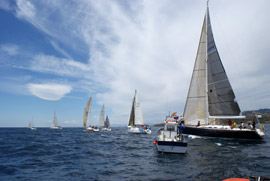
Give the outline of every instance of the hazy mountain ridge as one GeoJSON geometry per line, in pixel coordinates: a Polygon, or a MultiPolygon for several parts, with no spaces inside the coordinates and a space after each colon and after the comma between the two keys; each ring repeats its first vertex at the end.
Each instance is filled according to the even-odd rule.
{"type": "Polygon", "coordinates": [[[243,111],[242,114],[247,116],[251,116],[254,114],[252,113],[259,114],[266,117],[270,117],[270,109],[268,108],[260,108],[262,109],[254,110],[243,111]]]}

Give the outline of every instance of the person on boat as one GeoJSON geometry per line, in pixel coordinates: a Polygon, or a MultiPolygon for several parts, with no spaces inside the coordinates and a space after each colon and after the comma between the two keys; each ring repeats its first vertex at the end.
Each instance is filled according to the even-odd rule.
{"type": "Polygon", "coordinates": [[[232,120],[229,119],[228,121],[228,125],[231,126],[232,126],[232,120]]]}
{"type": "Polygon", "coordinates": [[[252,126],[254,130],[255,128],[255,120],[253,118],[252,122],[252,126]]]}
{"type": "Polygon", "coordinates": [[[181,135],[184,129],[184,127],[181,122],[179,126],[178,124],[177,130],[177,134],[180,140],[181,140],[181,135]]]}
{"type": "Polygon", "coordinates": [[[243,124],[242,120],[239,128],[241,129],[245,129],[246,128],[244,122],[243,124]]]}
{"type": "Polygon", "coordinates": [[[237,128],[237,125],[235,121],[233,124],[233,128],[237,128]]]}
{"type": "Polygon", "coordinates": [[[200,125],[200,121],[198,121],[197,126],[198,128],[200,125]]]}
{"type": "Polygon", "coordinates": [[[253,129],[253,127],[251,123],[249,121],[248,123],[248,129],[253,129]]]}

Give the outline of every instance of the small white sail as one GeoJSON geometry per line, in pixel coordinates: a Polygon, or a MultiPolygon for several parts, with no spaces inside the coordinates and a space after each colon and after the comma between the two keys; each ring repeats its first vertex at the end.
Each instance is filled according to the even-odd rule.
{"type": "Polygon", "coordinates": [[[91,125],[91,105],[92,97],[90,97],[88,101],[84,110],[83,119],[83,126],[86,127],[87,125],[87,121],[88,115],[89,113],[90,120],[89,121],[89,125],[91,125]]]}
{"type": "Polygon", "coordinates": [[[103,104],[101,111],[100,110],[100,115],[99,120],[101,128],[102,127],[104,127],[104,120],[105,122],[104,115],[104,106],[103,104]]]}
{"type": "Polygon", "coordinates": [[[54,118],[52,122],[51,129],[63,129],[61,128],[63,127],[59,126],[56,114],[56,112],[54,112],[54,118]]]}
{"type": "Polygon", "coordinates": [[[137,91],[136,89],[135,91],[135,95],[133,100],[132,107],[130,115],[129,124],[128,124],[129,126],[140,125],[144,125],[143,116],[140,103],[138,98],[137,91]]]}
{"type": "Polygon", "coordinates": [[[54,112],[54,119],[53,119],[51,127],[57,127],[58,125],[57,117],[56,116],[56,112],[54,112]]]}

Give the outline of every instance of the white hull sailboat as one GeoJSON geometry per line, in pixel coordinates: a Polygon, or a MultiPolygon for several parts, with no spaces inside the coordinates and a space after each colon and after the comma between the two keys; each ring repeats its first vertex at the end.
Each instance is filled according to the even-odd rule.
{"type": "Polygon", "coordinates": [[[145,125],[144,126],[144,122],[141,108],[139,100],[137,95],[137,91],[135,89],[135,94],[132,105],[128,127],[128,133],[143,134],[151,134],[151,130],[149,126],[145,125]]]}
{"type": "Polygon", "coordinates": [[[103,105],[101,110],[99,119],[101,128],[101,131],[111,131],[111,130],[109,119],[107,115],[105,120],[104,117],[105,108],[104,105],[103,105]]]}
{"type": "Polygon", "coordinates": [[[31,122],[29,122],[28,128],[32,130],[36,130],[38,128],[34,127],[33,118],[31,122]]]}
{"type": "Polygon", "coordinates": [[[56,112],[54,112],[54,117],[51,127],[51,129],[62,129],[61,125],[60,127],[57,120],[56,112]]]}
{"type": "Polygon", "coordinates": [[[100,130],[96,127],[92,126],[91,125],[91,107],[92,97],[90,97],[88,101],[84,110],[83,117],[83,125],[86,129],[86,131],[91,131],[96,132],[100,130]],[[89,127],[87,127],[87,123],[88,113],[89,115],[89,127]]]}
{"type": "Polygon", "coordinates": [[[208,4],[207,7],[196,57],[195,63],[193,71],[189,89],[184,111],[184,115],[185,128],[183,133],[187,134],[203,136],[232,138],[253,139],[261,139],[265,137],[262,125],[258,126],[262,129],[253,128],[255,129],[241,129],[230,126],[225,126],[219,123],[229,120],[230,121],[238,119],[244,120],[246,116],[241,116],[241,112],[238,104],[235,99],[235,95],[232,88],[218,53],[214,39],[209,15],[208,4]]]}
{"type": "Polygon", "coordinates": [[[158,152],[167,153],[186,153],[187,147],[187,142],[183,135],[179,132],[177,132],[178,126],[178,122],[177,124],[178,117],[176,116],[167,116],[165,121],[164,128],[160,128],[156,133],[155,139],[153,144],[155,145],[158,151],[158,152]]]}

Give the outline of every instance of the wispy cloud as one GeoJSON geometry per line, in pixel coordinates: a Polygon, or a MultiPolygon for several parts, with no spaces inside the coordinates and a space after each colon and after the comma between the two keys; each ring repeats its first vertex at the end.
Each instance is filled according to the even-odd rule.
{"type": "Polygon", "coordinates": [[[12,10],[12,7],[10,5],[8,0],[1,0],[0,3],[0,9],[3,9],[8,11],[12,10]]]}
{"type": "Polygon", "coordinates": [[[38,97],[45,100],[50,100],[55,101],[60,99],[64,97],[64,95],[65,95],[71,92],[72,88],[70,85],[52,84],[49,83],[45,84],[34,84],[30,83],[29,85],[28,83],[28,88],[31,93],[37,97],[38,97]]]}
{"type": "Polygon", "coordinates": [[[2,51],[8,54],[9,55],[13,56],[17,55],[19,51],[19,47],[17,45],[13,44],[5,44],[0,46],[0,51],[2,51]]]}
{"type": "Polygon", "coordinates": [[[39,54],[34,56],[30,64],[30,69],[34,71],[43,72],[60,75],[62,75],[74,77],[83,77],[87,75],[88,74],[84,74],[85,72],[90,71],[89,65],[75,61],[71,59],[59,58],[55,56],[49,55],[39,54]]]}

